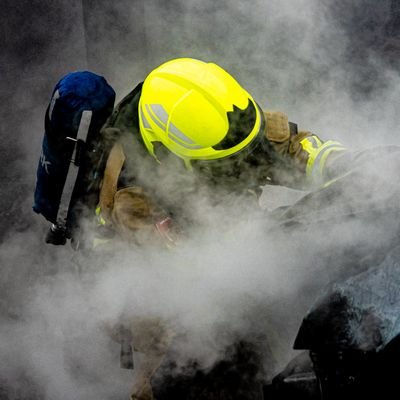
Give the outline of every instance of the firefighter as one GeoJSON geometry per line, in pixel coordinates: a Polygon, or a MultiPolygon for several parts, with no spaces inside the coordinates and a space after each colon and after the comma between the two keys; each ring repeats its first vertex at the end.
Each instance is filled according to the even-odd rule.
{"type": "MultiPolygon", "coordinates": [[[[147,242],[162,243],[172,247],[180,230],[188,224],[198,223],[202,218],[193,211],[194,199],[206,193],[212,205],[224,203],[228,197],[236,196],[253,203],[261,193],[261,187],[266,184],[281,185],[299,189],[307,189],[323,184],[333,178],[337,172],[338,161],[346,158],[347,151],[338,141],[324,141],[311,132],[301,130],[282,112],[263,110],[251,95],[227,72],[216,64],[188,58],[170,60],[155,69],[131,92],[118,104],[102,130],[102,136],[115,138],[107,160],[96,212],[99,224],[113,228],[120,238],[135,241],[140,244],[147,242]]],[[[144,372],[139,372],[133,388],[132,400],[152,399],[151,376],[161,361],[167,346],[152,352],[148,344],[142,344],[151,356],[144,372]]],[[[147,341],[167,343],[166,335],[153,331],[153,335],[147,335],[147,341]]]]}
{"type": "Polygon", "coordinates": [[[301,130],[282,112],[263,110],[250,94],[227,72],[216,64],[188,58],[170,60],[155,69],[131,92],[119,103],[103,128],[103,136],[117,138],[110,152],[99,197],[98,217],[102,223],[111,225],[142,240],[143,232],[158,232],[168,243],[173,241],[170,228],[173,219],[175,226],[184,225],[196,218],[193,211],[193,197],[198,196],[201,188],[217,203],[223,204],[227,196],[242,196],[255,199],[261,194],[261,187],[267,184],[280,185],[300,189],[308,189],[322,184],[335,176],[339,159],[344,160],[347,153],[343,145],[333,140],[324,141],[311,132],[301,130]]]}

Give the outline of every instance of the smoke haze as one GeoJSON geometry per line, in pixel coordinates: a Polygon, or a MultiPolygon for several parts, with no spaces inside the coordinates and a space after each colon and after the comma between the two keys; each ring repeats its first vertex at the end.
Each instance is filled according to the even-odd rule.
{"type": "MultiPolygon", "coordinates": [[[[399,16],[391,1],[357,1],[345,6],[329,0],[210,1],[178,0],[58,1],[51,2],[33,1],[5,2],[1,25],[5,40],[0,70],[4,79],[1,85],[2,114],[1,143],[2,221],[0,255],[2,274],[0,282],[1,300],[0,350],[3,360],[0,370],[0,385],[10,398],[29,398],[32,392],[42,399],[96,399],[127,398],[132,379],[131,372],[119,368],[119,345],[110,339],[106,327],[118,322],[119,317],[139,318],[143,316],[160,317],[185,336],[175,350],[179,363],[195,356],[205,368],[214,364],[234,337],[247,336],[259,338],[267,379],[285,365],[293,353],[291,347],[302,317],[321,288],[343,274],[344,267],[322,257],[347,243],[366,244],[373,233],[383,241],[387,232],[380,226],[372,233],[350,222],[337,232],[309,234],[306,246],[294,235],[279,231],[268,232],[269,220],[255,212],[244,212],[246,205],[232,198],[221,207],[213,208],[205,198],[191,199],[192,211],[200,222],[185,241],[173,251],[151,247],[116,248],[113,258],[100,256],[90,262],[67,247],[53,247],[43,244],[48,223],[31,212],[36,167],[43,135],[44,114],[53,86],[66,72],[87,69],[103,75],[115,89],[118,101],[160,63],[175,57],[194,57],[219,64],[234,75],[263,108],[284,111],[302,129],[311,130],[325,139],[339,140],[353,150],[383,144],[398,144],[400,78],[396,68],[399,16]]],[[[264,188],[262,206],[269,209],[294,202],[302,193],[278,188],[264,188]]]]}

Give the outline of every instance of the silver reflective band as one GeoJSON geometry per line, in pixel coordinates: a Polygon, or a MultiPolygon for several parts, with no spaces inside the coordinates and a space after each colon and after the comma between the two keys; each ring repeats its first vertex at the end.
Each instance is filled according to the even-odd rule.
{"type": "Polygon", "coordinates": [[[58,98],[60,98],[60,95],[58,90],[57,89],[53,96],[51,100],[50,106],[49,109],[49,118],[51,121],[53,111],[54,109],[55,103],[58,98]]]}
{"type": "Polygon", "coordinates": [[[144,128],[149,129],[151,129],[151,127],[149,123],[145,117],[144,112],[143,114],[142,108],[140,108],[140,112],[141,118],[142,119],[144,128]]]}
{"type": "Polygon", "coordinates": [[[318,153],[314,160],[311,172],[312,179],[317,181],[323,179],[323,169],[325,165],[326,159],[332,151],[343,151],[346,149],[338,142],[326,142],[318,151],[318,153]]]}
{"type": "Polygon", "coordinates": [[[165,125],[167,125],[169,117],[169,115],[161,104],[151,104],[150,107],[154,115],[165,125]]]}
{"type": "Polygon", "coordinates": [[[182,132],[171,122],[169,125],[169,130],[168,128],[170,138],[173,139],[171,133],[175,135],[180,139],[185,142],[192,145],[196,145],[196,143],[188,137],[182,132]]]}
{"type": "MultiPolygon", "coordinates": [[[[70,202],[79,170],[79,167],[72,163],[69,165],[67,175],[62,194],[60,201],[59,212],[58,210],[57,221],[63,226],[65,226],[67,219],[69,207],[70,202]]],[[[76,141],[80,140],[86,142],[87,137],[92,117],[92,111],[88,110],[84,110],[82,114],[76,138],[76,141]]]]}
{"type": "Polygon", "coordinates": [[[146,109],[148,113],[148,114],[154,123],[161,129],[165,131],[165,125],[161,124],[157,119],[153,117],[152,111],[149,106],[149,105],[146,104],[146,109]]]}
{"type": "Polygon", "coordinates": [[[177,140],[177,138],[169,134],[168,137],[173,141],[183,147],[189,149],[201,149],[202,147],[202,146],[194,144],[192,145],[184,143],[182,143],[182,141],[177,140]]]}
{"type": "MultiPolygon", "coordinates": [[[[168,125],[168,128],[168,136],[171,140],[180,145],[186,148],[191,149],[201,149],[202,147],[194,142],[193,140],[188,137],[181,131],[171,122],[168,124],[169,116],[167,112],[161,104],[153,104],[149,105],[146,105],[146,109],[153,122],[165,132],[168,125]],[[152,116],[154,115],[157,119],[152,116]],[[184,142],[186,143],[181,143],[181,141],[184,142]]],[[[142,113],[143,122],[145,119],[142,113]]]]}

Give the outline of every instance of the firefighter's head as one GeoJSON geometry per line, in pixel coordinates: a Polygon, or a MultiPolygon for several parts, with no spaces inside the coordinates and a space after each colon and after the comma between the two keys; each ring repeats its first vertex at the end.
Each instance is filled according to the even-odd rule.
{"type": "Polygon", "coordinates": [[[231,158],[249,151],[259,139],[264,125],[263,113],[251,95],[228,73],[218,65],[188,58],[170,60],[152,71],[144,81],[139,106],[139,113],[140,131],[148,151],[155,157],[155,142],[160,143],[177,156],[182,159],[189,168],[194,160],[219,160],[231,158]]]}

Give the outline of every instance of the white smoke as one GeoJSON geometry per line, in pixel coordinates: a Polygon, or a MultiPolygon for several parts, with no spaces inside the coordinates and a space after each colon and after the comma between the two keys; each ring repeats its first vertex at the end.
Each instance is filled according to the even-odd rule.
{"type": "MultiPolygon", "coordinates": [[[[192,357],[199,359],[204,367],[209,367],[221,357],[227,345],[240,334],[255,336],[265,334],[274,358],[265,349],[264,362],[270,374],[278,371],[293,354],[290,349],[303,315],[320,289],[343,271],[326,270],[321,255],[324,250],[350,242],[361,235],[362,227],[349,226],[347,234],[310,235],[313,241],[301,242],[299,237],[280,232],[268,233],[269,220],[256,213],[244,214],[241,204],[233,201],[213,210],[203,197],[193,202],[193,212],[204,217],[200,229],[189,229],[190,235],[174,250],[149,247],[118,248],[112,256],[89,261],[66,248],[49,248],[42,241],[46,226],[37,216],[30,230],[9,235],[1,245],[3,309],[7,310],[0,329],[1,341],[0,351],[4,359],[2,373],[9,381],[10,391],[26,393],[32,385],[45,399],[104,399],[127,396],[131,382],[131,372],[119,369],[119,345],[111,340],[104,326],[118,323],[120,315],[135,317],[158,317],[186,336],[176,351],[182,364],[192,357]]],[[[169,1],[153,0],[142,3],[121,1],[114,9],[121,18],[121,27],[127,39],[137,31],[135,15],[143,13],[146,51],[138,48],[139,60],[132,54],[126,55],[115,41],[105,42],[103,52],[122,56],[103,65],[93,61],[97,72],[103,74],[116,89],[119,98],[126,94],[153,68],[172,57],[190,56],[218,63],[234,75],[254,96],[262,107],[285,111],[300,128],[313,130],[324,139],[338,139],[351,148],[397,143],[399,75],[371,53],[371,61],[385,84],[363,99],[353,93],[352,82],[356,69],[344,60],[351,37],[332,19],[329,9],[330,2],[313,0],[280,0],[243,2],[219,1],[169,1]]],[[[21,145],[29,160],[37,160],[41,137],[41,121],[49,98],[45,97],[38,117],[20,124],[20,130],[36,127],[34,152],[28,139],[21,145]]],[[[300,193],[265,187],[262,199],[264,208],[290,204],[300,193]]],[[[98,26],[100,32],[118,31],[119,20],[106,23],[98,26]]],[[[35,106],[33,95],[24,99],[35,106]]],[[[30,186],[34,186],[34,176],[30,170],[30,186]]],[[[154,182],[154,188],[164,183],[154,182]]]]}

